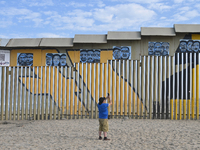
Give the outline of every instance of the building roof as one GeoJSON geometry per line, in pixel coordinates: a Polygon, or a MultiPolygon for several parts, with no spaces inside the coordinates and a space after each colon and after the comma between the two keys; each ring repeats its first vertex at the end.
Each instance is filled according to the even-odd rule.
{"type": "Polygon", "coordinates": [[[10,40],[6,46],[7,47],[38,47],[40,43],[41,39],[42,38],[26,38],[20,39],[22,38],[18,38],[14,39],[10,39],[10,40]]]}
{"type": "Polygon", "coordinates": [[[107,40],[141,40],[141,32],[130,32],[126,31],[128,32],[113,31],[108,31],[107,38],[107,40]]]}
{"type": "Polygon", "coordinates": [[[98,34],[76,34],[74,38],[73,44],[74,43],[107,43],[107,36],[106,34],[100,35],[102,34],[96,35],[98,34]]]}
{"type": "Polygon", "coordinates": [[[174,26],[175,32],[180,33],[200,33],[200,24],[174,24],[174,26]]]}
{"type": "Polygon", "coordinates": [[[154,27],[141,27],[141,35],[144,36],[175,36],[176,34],[174,28],[168,28],[154,27]]]}
{"type": "Polygon", "coordinates": [[[71,38],[42,38],[42,39],[39,46],[42,47],[73,47],[73,40],[75,39],[71,38]]]}

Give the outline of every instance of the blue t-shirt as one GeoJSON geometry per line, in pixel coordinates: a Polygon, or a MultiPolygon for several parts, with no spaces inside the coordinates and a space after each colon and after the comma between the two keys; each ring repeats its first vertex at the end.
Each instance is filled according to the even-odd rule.
{"type": "Polygon", "coordinates": [[[102,119],[108,119],[108,111],[107,107],[110,105],[106,103],[102,103],[100,106],[98,103],[97,107],[98,105],[99,113],[99,118],[102,119]]]}

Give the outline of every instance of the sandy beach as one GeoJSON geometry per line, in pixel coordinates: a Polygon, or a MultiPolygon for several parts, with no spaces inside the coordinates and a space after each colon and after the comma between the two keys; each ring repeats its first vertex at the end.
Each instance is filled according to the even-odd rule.
{"type": "Polygon", "coordinates": [[[200,120],[163,120],[121,119],[109,119],[109,127],[108,138],[112,139],[109,141],[98,140],[98,119],[84,119],[76,120],[72,119],[70,120],[62,120],[26,121],[28,120],[20,121],[0,121],[0,149],[9,149],[13,150],[18,149],[38,149],[42,150],[67,149],[73,150],[72,149],[92,150],[97,149],[113,149],[117,150],[124,149],[200,149],[200,120]]]}

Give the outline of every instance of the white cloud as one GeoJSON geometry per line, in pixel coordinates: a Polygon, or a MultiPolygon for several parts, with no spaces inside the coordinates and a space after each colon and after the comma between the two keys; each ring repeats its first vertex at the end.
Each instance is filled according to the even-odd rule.
{"type": "Polygon", "coordinates": [[[174,3],[181,3],[185,1],[186,0],[174,0],[174,3]]]}
{"type": "Polygon", "coordinates": [[[5,4],[7,2],[5,1],[0,1],[0,4],[5,4]]]}
{"type": "Polygon", "coordinates": [[[112,0],[110,1],[117,2],[126,2],[137,3],[142,4],[146,3],[148,4],[160,2],[164,1],[162,0],[122,0],[124,1],[120,0],[112,0]]]}
{"type": "Polygon", "coordinates": [[[59,35],[54,33],[40,33],[36,35],[38,36],[36,37],[47,38],[58,38],[65,37],[69,37],[68,33],[67,35],[62,35],[64,34],[59,35]]]}
{"type": "Polygon", "coordinates": [[[66,3],[65,6],[67,7],[71,7],[71,6],[76,8],[81,7],[86,7],[88,5],[86,3],[82,3],[74,2],[68,2],[70,3],[66,3]]]}
{"type": "Polygon", "coordinates": [[[150,10],[151,9],[154,9],[155,11],[158,10],[164,12],[162,11],[167,11],[173,8],[172,7],[172,6],[167,5],[163,3],[153,3],[149,5],[150,10]]]}
{"type": "Polygon", "coordinates": [[[196,17],[199,17],[200,15],[196,10],[189,10],[187,11],[181,11],[178,13],[174,15],[173,14],[174,21],[177,21],[175,22],[180,21],[187,21],[192,19],[196,17]]]}
{"type": "Polygon", "coordinates": [[[30,6],[53,6],[54,4],[52,0],[32,0],[26,1],[28,0],[22,0],[22,2],[29,5],[30,6]]]}

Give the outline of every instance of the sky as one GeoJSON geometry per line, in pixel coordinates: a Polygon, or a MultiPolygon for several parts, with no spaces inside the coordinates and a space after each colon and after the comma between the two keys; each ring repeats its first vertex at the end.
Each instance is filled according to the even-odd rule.
{"type": "Polygon", "coordinates": [[[77,1],[69,0],[0,0],[0,38],[73,38],[77,34],[107,34],[108,31],[141,31],[141,27],[173,27],[174,24],[200,24],[200,0],[75,0],[77,1]]]}

